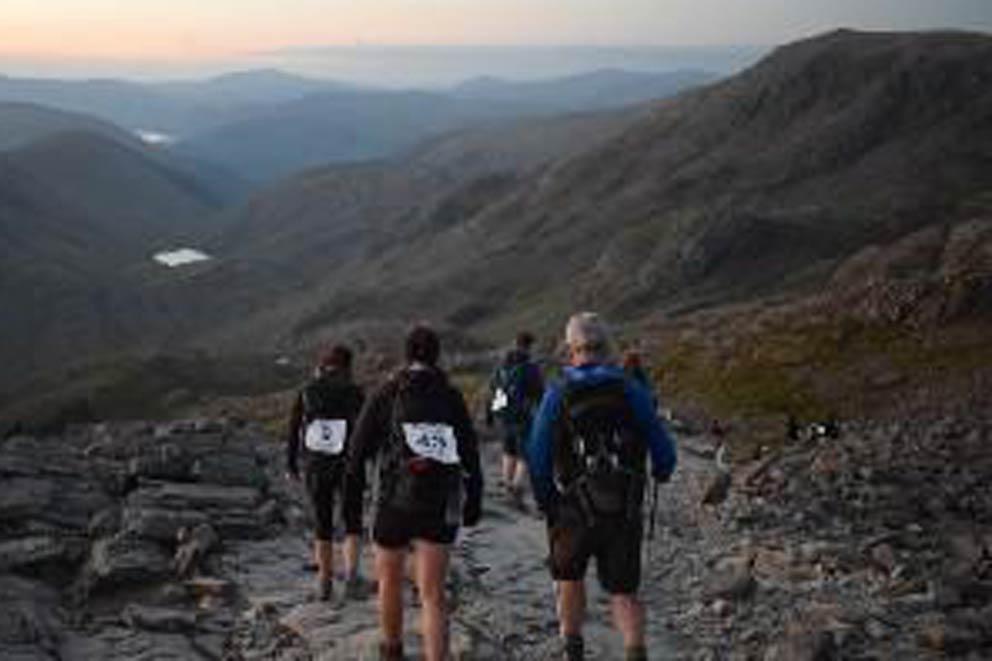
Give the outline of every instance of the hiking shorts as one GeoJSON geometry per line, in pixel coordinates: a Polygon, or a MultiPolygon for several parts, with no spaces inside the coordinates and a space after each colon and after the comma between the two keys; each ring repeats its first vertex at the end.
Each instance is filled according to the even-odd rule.
{"type": "Polygon", "coordinates": [[[413,541],[418,539],[436,544],[449,545],[455,541],[458,527],[445,524],[442,516],[418,516],[386,506],[380,506],[373,525],[372,537],[375,544],[388,549],[407,548],[413,541]]]}
{"type": "Polygon", "coordinates": [[[522,453],[524,444],[526,440],[526,432],[528,428],[527,424],[516,422],[507,422],[505,421],[500,423],[503,434],[503,453],[508,456],[515,457],[520,457],[522,453]]]}
{"type": "MultiPolygon", "coordinates": [[[[333,541],[335,536],[334,515],[336,502],[342,495],[344,480],[341,464],[334,464],[316,459],[307,460],[305,472],[305,485],[312,507],[315,524],[315,538],[320,541],[333,541]]],[[[346,534],[362,534],[362,489],[349,489],[342,503],[342,515],[346,534]]]]}
{"type": "Polygon", "coordinates": [[[591,527],[583,524],[574,517],[563,517],[549,525],[548,532],[550,555],[549,561],[552,577],[557,581],[583,581],[591,557],[596,559],[598,581],[604,590],[611,595],[635,594],[639,587],[641,568],[641,546],[643,527],[640,519],[603,519],[591,527]]]}

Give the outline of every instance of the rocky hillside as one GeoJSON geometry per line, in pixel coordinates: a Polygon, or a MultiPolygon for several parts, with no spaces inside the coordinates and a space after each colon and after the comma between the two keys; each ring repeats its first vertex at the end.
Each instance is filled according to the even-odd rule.
{"type": "MultiPolygon", "coordinates": [[[[660,488],[654,533],[645,541],[642,595],[650,610],[647,637],[653,655],[688,661],[733,659],[986,658],[992,646],[992,517],[990,421],[975,415],[895,424],[862,421],[843,424],[835,436],[803,435],[778,450],[767,448],[760,458],[721,468],[713,453],[722,439],[680,428],[681,464],[671,484],[660,488]]],[[[0,442],[0,531],[0,657],[35,661],[146,658],[299,660],[330,654],[342,659],[367,659],[377,640],[375,601],[366,589],[328,604],[311,600],[314,574],[308,560],[308,524],[301,490],[283,480],[281,446],[255,427],[224,420],[78,426],[57,437],[15,436],[0,442]]],[[[497,483],[499,442],[483,445],[488,477],[481,526],[463,533],[454,550],[448,592],[452,610],[452,646],[457,658],[491,661],[552,658],[557,631],[547,573],[544,521],[512,504],[497,483]]],[[[620,648],[619,636],[606,625],[606,600],[592,581],[587,646],[590,656],[610,659],[620,648]]],[[[405,641],[412,654],[420,648],[412,606],[405,641]]],[[[366,548],[362,571],[369,576],[371,556],[366,548]]]]}
{"type": "MultiPolygon", "coordinates": [[[[990,187],[989,80],[992,75],[992,39],[970,34],[883,34],[840,32],[783,47],[751,69],[731,79],[659,104],[616,136],[558,160],[529,176],[479,188],[472,205],[459,207],[454,222],[431,225],[431,217],[408,212],[411,206],[358,208],[357,222],[338,221],[333,205],[319,202],[327,189],[318,185],[286,204],[267,207],[262,220],[270,227],[292,227],[303,208],[328,209],[325,237],[347,226],[366,236],[382,233],[388,239],[371,255],[364,241],[334,243],[340,252],[359,246],[355,260],[339,254],[328,268],[325,309],[303,324],[332,326],[336,318],[416,314],[451,318],[482,330],[504,330],[509,319],[538,323],[577,305],[590,306],[630,319],[651,311],[731,301],[826,281],[839,262],[871,243],[892,241],[926,226],[963,220],[990,187]]],[[[299,249],[321,243],[321,234],[309,233],[299,249]]]]}

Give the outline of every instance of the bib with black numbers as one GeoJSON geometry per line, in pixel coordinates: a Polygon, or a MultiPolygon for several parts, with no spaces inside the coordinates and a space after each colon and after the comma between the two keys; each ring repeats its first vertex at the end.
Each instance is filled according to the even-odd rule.
{"type": "Polygon", "coordinates": [[[418,422],[417,423],[403,422],[402,428],[405,441],[408,448],[415,455],[427,459],[431,459],[443,464],[453,465],[460,463],[455,432],[450,424],[418,422]]]}
{"type": "Polygon", "coordinates": [[[323,454],[336,455],[343,453],[347,432],[347,421],[342,419],[315,419],[308,424],[304,437],[306,448],[311,451],[323,454]]]}

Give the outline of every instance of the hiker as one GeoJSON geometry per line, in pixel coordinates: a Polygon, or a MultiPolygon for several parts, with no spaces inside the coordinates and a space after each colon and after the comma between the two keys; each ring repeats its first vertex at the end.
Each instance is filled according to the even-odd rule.
{"type": "Polygon", "coordinates": [[[343,489],[345,479],[364,479],[364,474],[351,477],[345,475],[345,460],[349,438],[364,401],[363,391],[351,380],[352,351],[344,345],[335,345],[319,355],[313,377],[299,392],[294,402],[287,435],[287,469],[291,479],[300,480],[299,460],[301,453],[305,460],[304,481],[312,506],[315,522],[313,553],[318,572],[317,598],[328,602],[333,596],[334,562],[334,507],[338,496],[342,496],[341,509],[345,533],[342,553],[344,561],[345,594],[353,597],[360,589],[358,570],[362,519],[361,483],[357,489],[343,489]]]}
{"type": "Polygon", "coordinates": [[[501,363],[494,371],[490,380],[490,404],[487,408],[486,425],[492,427],[494,418],[499,420],[503,440],[502,473],[503,483],[511,499],[518,504],[522,504],[523,484],[526,468],[521,458],[521,450],[530,428],[534,412],[542,396],[544,387],[541,371],[537,364],[531,360],[530,351],[534,338],[529,332],[522,332],[517,335],[514,348],[507,352],[501,363]]]}
{"type": "Polygon", "coordinates": [[[609,360],[610,344],[606,326],[595,313],[578,313],[568,320],[565,336],[570,360],[560,379],[549,386],[540,405],[525,449],[536,500],[547,516],[551,574],[556,583],[561,635],[565,660],[582,659],[584,650],[582,631],[585,608],[584,576],[590,558],[596,558],[598,579],[610,598],[614,624],[623,636],[627,660],[645,660],[644,609],[636,595],[639,583],[642,533],[642,506],[647,483],[646,458],[649,453],[655,485],[668,480],[676,464],[674,444],[653,410],[649,393],[609,360]]]}
{"type": "Polygon", "coordinates": [[[403,659],[403,591],[405,562],[411,545],[417,590],[422,608],[421,629],[426,660],[446,659],[448,644],[445,585],[450,549],[460,525],[474,526],[481,516],[482,479],[476,435],[462,395],[450,383],[438,364],[441,343],[434,330],[419,324],[406,335],[406,364],[368,400],[361,413],[349,451],[348,472],[361,474],[367,461],[378,457],[376,511],[373,528],[381,636],[380,659],[403,659]]]}

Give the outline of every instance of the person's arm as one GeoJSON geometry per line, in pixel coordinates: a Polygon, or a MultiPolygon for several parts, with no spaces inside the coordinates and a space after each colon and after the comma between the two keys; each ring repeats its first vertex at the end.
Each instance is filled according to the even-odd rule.
{"type": "Polygon", "coordinates": [[[628,380],[627,387],[627,395],[634,413],[636,422],[641,432],[647,440],[652,466],[652,474],[657,480],[666,481],[674,471],[677,461],[675,445],[671,436],[664,425],[656,414],[651,395],[644,387],[634,381],[628,380]]]}
{"type": "Polygon", "coordinates": [[[528,399],[536,404],[535,406],[540,403],[545,387],[541,369],[538,364],[534,362],[530,362],[528,372],[528,399]]]}
{"type": "Polygon", "coordinates": [[[491,373],[489,381],[487,397],[485,403],[485,422],[487,427],[492,427],[494,423],[493,401],[495,396],[498,368],[491,373]]]}
{"type": "MultiPolygon", "coordinates": [[[[355,471],[345,470],[343,480],[342,513],[345,525],[346,534],[361,534],[362,528],[362,516],[364,492],[366,487],[366,471],[364,461],[355,471]]],[[[355,424],[361,412],[365,399],[363,390],[356,385],[352,389],[348,423],[349,427],[345,458],[349,456],[355,429],[355,424]]]]}
{"type": "Polygon", "coordinates": [[[458,453],[462,467],[466,475],[466,496],[463,508],[463,522],[465,526],[474,527],[481,517],[482,509],[483,480],[478,445],[478,438],[471,420],[463,395],[453,387],[448,389],[452,401],[453,425],[458,446],[458,453]]]}
{"type": "Polygon", "coordinates": [[[388,433],[388,427],[390,419],[390,412],[388,408],[392,399],[389,395],[388,385],[381,388],[369,398],[365,400],[357,419],[354,430],[348,442],[346,471],[349,476],[356,476],[359,472],[364,473],[365,463],[378,452],[383,436],[388,433]]]}
{"type": "Polygon", "coordinates": [[[562,394],[559,388],[551,386],[545,392],[534,419],[530,432],[523,449],[530,475],[535,499],[542,510],[546,510],[552,498],[554,489],[553,466],[553,450],[554,428],[559,411],[562,394]]]}
{"type": "Polygon", "coordinates": [[[298,458],[302,424],[303,426],[303,407],[302,394],[297,394],[291,412],[289,422],[287,426],[286,445],[287,454],[286,457],[287,463],[286,464],[289,475],[295,478],[299,477],[299,473],[298,458]]]}

